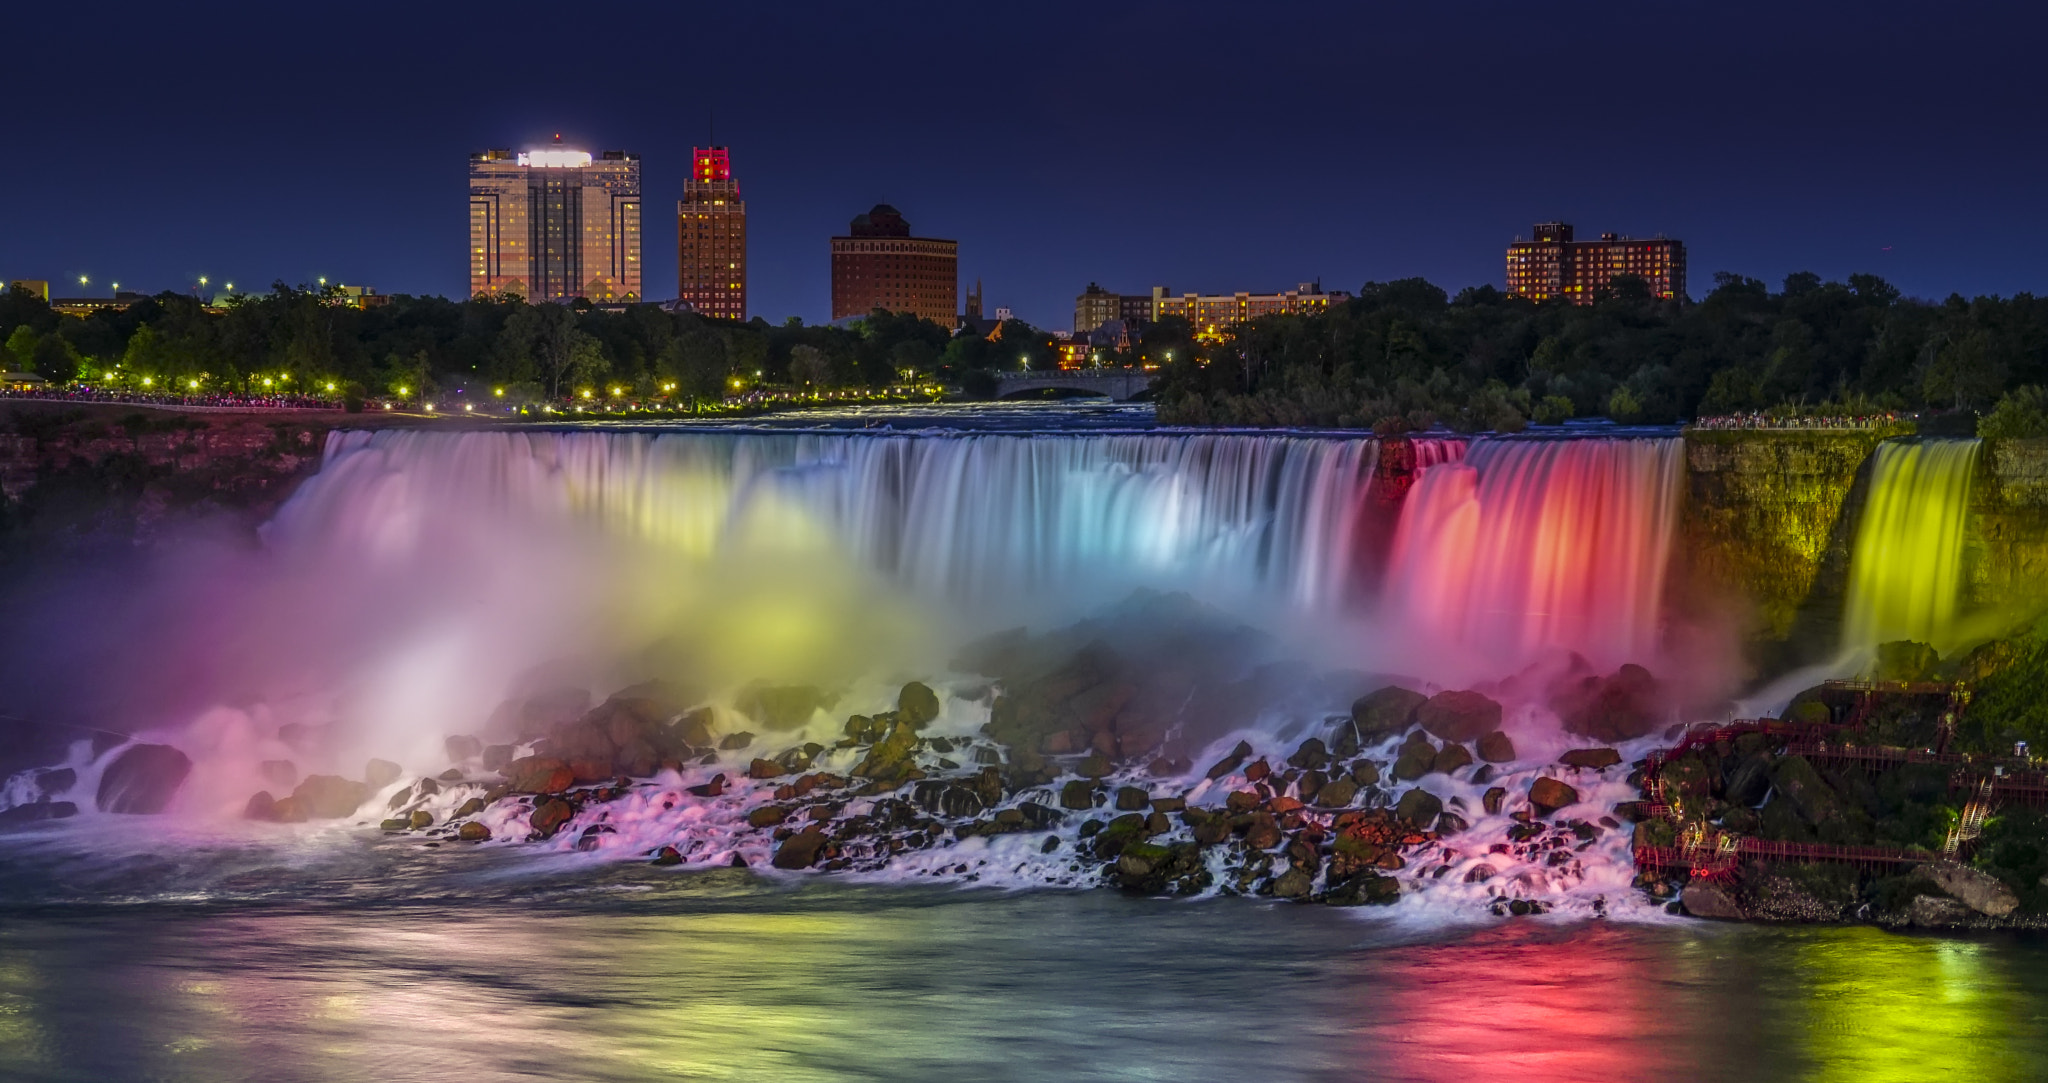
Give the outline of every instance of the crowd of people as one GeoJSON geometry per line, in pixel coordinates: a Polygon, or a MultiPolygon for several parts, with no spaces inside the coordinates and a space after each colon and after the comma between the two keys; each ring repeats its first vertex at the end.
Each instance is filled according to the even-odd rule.
{"type": "Polygon", "coordinates": [[[1695,419],[1691,428],[1711,430],[1793,430],[1816,429],[1870,429],[1888,426],[1907,419],[1894,411],[1880,414],[1848,416],[1816,415],[1776,415],[1763,412],[1751,412],[1695,419]]]}
{"type": "Polygon", "coordinates": [[[1,398],[87,403],[99,403],[231,409],[335,410],[341,408],[341,399],[307,394],[280,393],[255,395],[218,392],[194,392],[186,394],[106,390],[82,386],[0,389],[1,398]]]}

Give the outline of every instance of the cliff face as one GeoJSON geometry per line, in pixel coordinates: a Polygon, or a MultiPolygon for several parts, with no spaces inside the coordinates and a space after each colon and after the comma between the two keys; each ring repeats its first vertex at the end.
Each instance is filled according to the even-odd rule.
{"type": "Polygon", "coordinates": [[[1779,643],[1810,624],[1838,622],[1841,591],[1848,560],[1854,509],[1859,506],[1870,454],[1884,438],[1898,433],[1878,430],[1697,432],[1686,436],[1687,476],[1674,590],[1684,599],[1743,597],[1750,604],[1748,639],[1779,643]]]}
{"type": "Polygon", "coordinates": [[[191,516],[234,514],[255,524],[319,466],[327,432],[342,421],[314,415],[183,414],[118,408],[66,409],[56,403],[13,404],[0,419],[0,474],[0,522],[14,552],[41,546],[148,540],[168,522],[191,516]]]}
{"type": "Polygon", "coordinates": [[[1967,534],[1964,594],[1966,605],[1974,609],[2037,611],[2048,606],[2048,440],[1989,441],[1980,455],[1973,486],[1967,534]]]}

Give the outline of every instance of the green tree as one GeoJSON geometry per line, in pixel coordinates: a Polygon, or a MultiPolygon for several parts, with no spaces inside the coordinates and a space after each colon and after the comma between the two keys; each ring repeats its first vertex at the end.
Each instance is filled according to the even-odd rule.
{"type": "Polygon", "coordinates": [[[23,324],[15,327],[6,340],[4,347],[8,355],[7,366],[15,371],[26,372],[34,371],[35,352],[41,337],[32,327],[23,324]]]}
{"type": "Polygon", "coordinates": [[[35,347],[33,358],[33,371],[50,381],[60,383],[69,383],[79,378],[81,359],[65,338],[54,333],[42,337],[35,347]]]}
{"type": "Polygon", "coordinates": [[[2036,439],[2048,437],[2048,390],[2039,385],[2026,385],[2015,389],[2002,397],[1992,411],[1979,419],[1976,433],[1984,439],[2036,439]]]}

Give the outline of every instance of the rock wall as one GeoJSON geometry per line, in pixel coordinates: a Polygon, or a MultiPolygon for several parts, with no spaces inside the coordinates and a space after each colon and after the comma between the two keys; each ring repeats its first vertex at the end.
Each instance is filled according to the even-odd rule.
{"type": "Polygon", "coordinates": [[[1746,602],[1746,639],[1765,643],[1782,642],[1813,625],[1838,624],[1842,585],[1846,575],[1853,518],[1867,480],[1866,464],[1877,445],[1898,430],[1695,432],[1686,435],[1687,481],[1673,589],[1679,605],[1694,609],[1703,603],[1725,608],[1733,598],[1746,602]]]}
{"type": "Polygon", "coordinates": [[[1973,486],[1966,547],[1964,596],[1967,607],[1982,611],[2028,613],[2048,608],[2048,440],[1988,441],[1980,457],[1973,486]]]}

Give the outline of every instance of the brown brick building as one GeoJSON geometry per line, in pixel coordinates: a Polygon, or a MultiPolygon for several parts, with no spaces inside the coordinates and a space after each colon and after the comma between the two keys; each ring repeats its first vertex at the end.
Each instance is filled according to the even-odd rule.
{"type": "Polygon", "coordinates": [[[746,209],[731,173],[727,147],[693,148],[693,168],[678,206],[678,298],[705,316],[743,320],[747,317],[746,284],[746,209]]]}
{"type": "Polygon", "coordinates": [[[1652,295],[1664,299],[1686,299],[1686,260],[1683,242],[1660,237],[1642,241],[1605,232],[1598,241],[1575,241],[1571,224],[1551,221],[1534,226],[1532,241],[1516,241],[1507,248],[1507,286],[1509,294],[1539,301],[1564,299],[1576,304],[1590,304],[1616,277],[1634,275],[1648,283],[1652,295]]]}
{"type": "Polygon", "coordinates": [[[848,236],[831,238],[832,318],[861,317],[876,309],[910,313],[952,328],[958,317],[958,241],[912,237],[909,223],[893,207],[883,204],[853,219],[848,236]]]}

